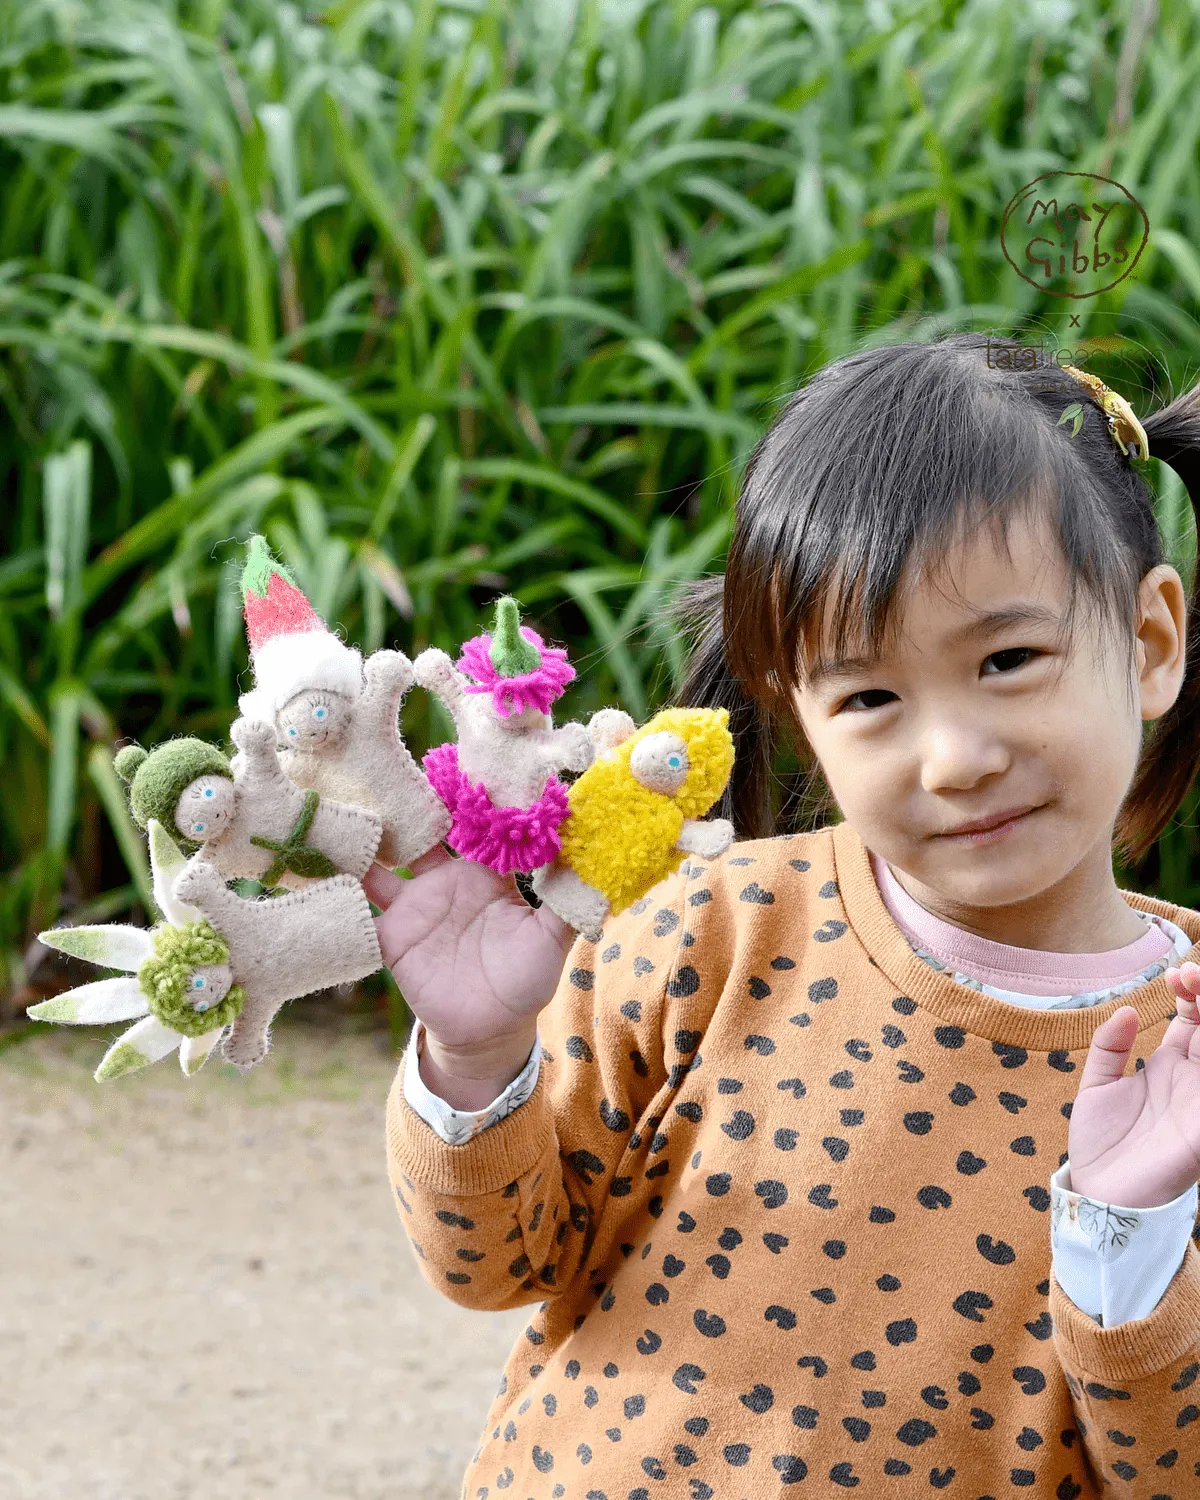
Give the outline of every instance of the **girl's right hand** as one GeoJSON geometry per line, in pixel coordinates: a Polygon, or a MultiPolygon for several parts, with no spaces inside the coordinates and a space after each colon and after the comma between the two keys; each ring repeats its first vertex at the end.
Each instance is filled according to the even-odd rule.
{"type": "Polygon", "coordinates": [[[414,862],[412,879],[402,879],[376,862],[362,881],[367,895],[381,910],[376,923],[382,953],[408,1004],[427,1029],[421,1070],[429,1086],[455,1108],[474,1109],[489,1103],[522,1068],[536,1040],[536,1017],[553,995],[576,933],[546,906],[534,909],[524,900],[514,881],[469,860],[454,858],[441,846],[414,862]]]}

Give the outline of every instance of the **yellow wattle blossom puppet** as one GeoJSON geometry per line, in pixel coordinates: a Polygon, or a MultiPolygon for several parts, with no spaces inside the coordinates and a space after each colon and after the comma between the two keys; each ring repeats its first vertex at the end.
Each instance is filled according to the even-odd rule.
{"type": "Polygon", "coordinates": [[[628,715],[616,710],[602,710],[588,723],[596,748],[595,762],[569,787],[569,812],[560,829],[562,848],[554,862],[535,872],[532,889],[564,920],[594,941],[606,916],[627,907],[675,869],[686,852],[713,859],[733,842],[734,826],[725,819],[701,820],[723,793],[733,768],[734,750],[726,709],[668,708],[637,730],[628,715]]]}

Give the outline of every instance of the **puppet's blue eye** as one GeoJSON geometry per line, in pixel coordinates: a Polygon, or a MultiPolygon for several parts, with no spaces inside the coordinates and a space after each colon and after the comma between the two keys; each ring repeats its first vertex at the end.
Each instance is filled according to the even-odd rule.
{"type": "Polygon", "coordinates": [[[214,796],[214,790],[210,787],[206,787],[203,793],[204,797],[210,799],[214,796]]]}
{"type": "Polygon", "coordinates": [[[206,988],[207,982],[204,976],[197,975],[193,977],[192,985],[195,990],[202,990],[206,988]]]}
{"type": "Polygon", "coordinates": [[[313,709],[313,717],[319,722],[324,720],[327,716],[327,709],[321,705],[313,709]]]}
{"type": "Polygon", "coordinates": [[[298,730],[294,727],[289,727],[287,731],[288,735],[293,738],[297,736],[298,730]]]}
{"type": "Polygon", "coordinates": [[[668,758],[668,765],[675,769],[679,769],[681,762],[679,755],[673,755],[668,758]]]}
{"type": "Polygon", "coordinates": [[[206,825],[203,823],[193,823],[193,833],[204,833],[206,825]]]}

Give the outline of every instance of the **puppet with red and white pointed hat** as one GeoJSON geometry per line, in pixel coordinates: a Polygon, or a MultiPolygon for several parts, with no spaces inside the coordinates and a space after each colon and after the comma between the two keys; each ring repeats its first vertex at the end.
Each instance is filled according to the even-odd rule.
{"type": "Polygon", "coordinates": [[[255,686],[238,700],[242,716],[274,724],[283,768],[293,783],[326,797],[368,808],[383,819],[384,830],[377,857],[386,866],[406,866],[437,844],[450,828],[450,816],[402,740],[398,724],[399,704],[415,680],[411,662],[401,651],[379,650],[366,659],[338,638],[315,611],[286,569],[272,557],[264,537],[251,537],[241,584],[255,686]]]}

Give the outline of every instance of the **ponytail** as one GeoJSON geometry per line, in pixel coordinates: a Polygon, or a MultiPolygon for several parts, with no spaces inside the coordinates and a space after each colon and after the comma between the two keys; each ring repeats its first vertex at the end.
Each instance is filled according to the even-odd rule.
{"type": "MultiPolygon", "coordinates": [[[[1135,864],[1149,852],[1186,796],[1200,764],[1200,564],[1195,571],[1186,619],[1185,676],[1176,702],[1156,724],[1145,746],[1131,787],[1116,823],[1115,840],[1127,858],[1135,864]]],[[[1171,465],[1186,489],[1200,534],[1200,386],[1195,387],[1143,421],[1151,456],[1171,465]]]]}
{"type": "Polygon", "coordinates": [[[787,738],[776,715],[749,696],[729,669],[724,648],[724,575],[716,575],[689,583],[678,592],[669,612],[691,639],[693,647],[685,678],[674,699],[680,706],[726,708],[735,747],[735,763],[727,790],[715,811],[733,822],[740,838],[773,837],[781,820],[775,794],[777,754],[787,738]]]}

